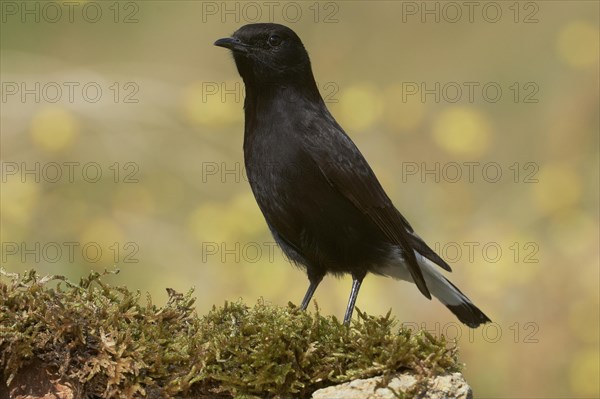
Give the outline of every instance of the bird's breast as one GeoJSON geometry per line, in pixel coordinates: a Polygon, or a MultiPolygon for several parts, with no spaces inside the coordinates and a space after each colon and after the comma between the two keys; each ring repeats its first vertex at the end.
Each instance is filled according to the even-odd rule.
{"type": "Polygon", "coordinates": [[[251,187],[261,208],[265,207],[272,203],[277,206],[286,205],[290,207],[304,195],[307,190],[318,190],[322,184],[319,169],[311,158],[303,149],[298,141],[284,132],[275,132],[270,129],[265,129],[257,133],[249,140],[245,141],[244,150],[245,166],[251,187]]]}

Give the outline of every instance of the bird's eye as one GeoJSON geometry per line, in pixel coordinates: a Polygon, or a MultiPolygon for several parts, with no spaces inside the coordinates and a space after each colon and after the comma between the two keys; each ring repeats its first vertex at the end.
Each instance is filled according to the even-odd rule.
{"type": "Polygon", "coordinates": [[[269,45],[272,47],[276,47],[280,45],[282,41],[281,37],[277,35],[271,35],[268,40],[269,45]]]}

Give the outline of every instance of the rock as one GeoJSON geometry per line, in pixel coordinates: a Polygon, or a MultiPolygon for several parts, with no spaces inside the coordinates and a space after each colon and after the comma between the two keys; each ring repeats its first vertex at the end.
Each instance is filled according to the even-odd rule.
{"type": "MultiPolygon", "coordinates": [[[[381,382],[382,377],[375,377],[367,379],[359,379],[338,385],[325,388],[315,391],[312,396],[312,399],[396,399],[397,397],[394,392],[405,392],[416,384],[416,379],[412,374],[402,373],[392,378],[387,388],[377,388],[381,382]]],[[[427,399],[472,399],[472,393],[471,389],[460,372],[433,377],[428,382],[428,388],[420,398],[427,399]]]]}

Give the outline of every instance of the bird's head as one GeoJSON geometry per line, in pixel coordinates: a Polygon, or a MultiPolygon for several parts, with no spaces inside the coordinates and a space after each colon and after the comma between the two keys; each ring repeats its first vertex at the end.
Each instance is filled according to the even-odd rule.
{"type": "Polygon", "coordinates": [[[238,71],[247,84],[284,84],[295,83],[305,84],[314,81],[312,73],[308,54],[297,34],[289,28],[280,24],[268,23],[247,24],[239,29],[230,37],[217,40],[214,44],[232,51],[238,71]]]}

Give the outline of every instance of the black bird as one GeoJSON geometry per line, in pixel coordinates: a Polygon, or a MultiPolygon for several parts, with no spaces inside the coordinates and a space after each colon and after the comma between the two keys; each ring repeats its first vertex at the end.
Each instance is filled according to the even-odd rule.
{"type": "Polygon", "coordinates": [[[455,314],[460,321],[473,328],[490,321],[461,291],[444,277],[435,267],[452,270],[414,231],[408,222],[393,205],[362,154],[329,112],[317,88],[308,54],[297,34],[286,26],[270,23],[244,25],[230,37],[217,40],[214,44],[231,50],[239,73],[244,80],[246,91],[245,104],[244,157],[248,179],[257,202],[275,239],[289,259],[306,270],[310,284],[300,308],[306,309],[317,287],[326,274],[352,274],[353,284],[344,319],[344,324],[349,324],[361,283],[368,272],[414,282],[423,295],[430,299],[432,293],[455,314]]]}

